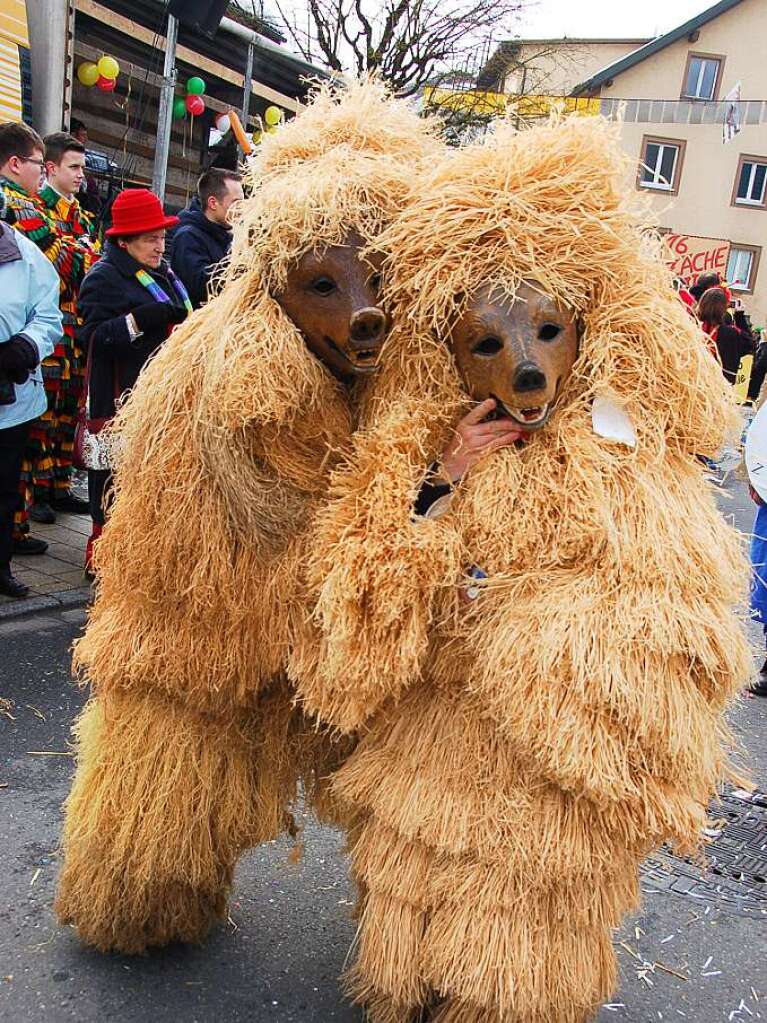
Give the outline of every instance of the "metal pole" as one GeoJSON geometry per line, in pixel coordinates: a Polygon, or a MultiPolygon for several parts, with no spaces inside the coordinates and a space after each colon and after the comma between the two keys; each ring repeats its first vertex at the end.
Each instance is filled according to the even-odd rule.
{"type": "Polygon", "coordinates": [[[248,46],[247,60],[244,81],[244,86],[242,112],[241,117],[243,128],[247,134],[248,129],[248,124],[249,110],[252,88],[252,83],[254,66],[255,48],[253,41],[251,41],[248,46]]]}
{"type": "Polygon", "coordinates": [[[178,32],[178,20],[169,13],[168,18],[163,74],[163,84],[160,91],[157,130],[156,148],[151,190],[164,202],[167,167],[170,147],[174,93],[176,82],[176,51],[178,32]]]}

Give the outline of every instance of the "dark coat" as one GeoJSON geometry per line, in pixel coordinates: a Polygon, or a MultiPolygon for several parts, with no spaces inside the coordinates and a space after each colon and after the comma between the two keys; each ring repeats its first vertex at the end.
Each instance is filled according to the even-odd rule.
{"type": "Polygon", "coordinates": [[[194,307],[202,305],[208,299],[208,286],[211,274],[228,253],[231,245],[232,231],[207,219],[200,206],[198,200],[194,200],[190,207],[179,214],[180,225],[173,235],[172,243],[171,266],[184,284],[194,307]]]}
{"type": "MultiPolygon", "coordinates": [[[[140,265],[114,242],[108,241],[101,258],[86,275],[80,288],[78,308],[83,320],[80,336],[83,347],[90,348],[91,365],[89,395],[89,414],[91,418],[111,418],[115,412],[115,396],[133,387],[143,366],[167,337],[167,331],[147,332],[132,342],[126,321],[126,315],[138,307],[154,301],[151,294],[134,276],[140,265]]],[[[149,272],[176,306],[183,304],[167,275],[167,266],[164,262],[159,269],[149,272]]]]}
{"type": "Polygon", "coordinates": [[[753,338],[745,335],[734,326],[723,324],[718,328],[715,337],[715,342],[721,359],[724,376],[730,383],[734,383],[739,364],[743,356],[754,353],[755,347],[753,338]]]}

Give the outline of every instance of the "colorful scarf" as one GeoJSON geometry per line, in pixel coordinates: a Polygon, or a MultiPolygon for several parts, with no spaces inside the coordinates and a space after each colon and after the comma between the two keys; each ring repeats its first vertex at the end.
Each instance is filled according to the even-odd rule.
{"type": "MultiPolygon", "coordinates": [[[[137,279],[150,293],[156,302],[170,303],[171,299],[162,288],[146,270],[140,269],[134,274],[137,279]]],[[[164,271],[189,314],[194,310],[184,285],[169,266],[164,271]]]]}

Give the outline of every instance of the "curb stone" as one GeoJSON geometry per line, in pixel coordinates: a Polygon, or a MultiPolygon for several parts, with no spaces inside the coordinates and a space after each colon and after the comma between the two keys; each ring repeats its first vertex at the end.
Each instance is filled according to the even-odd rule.
{"type": "Polygon", "coordinates": [[[91,597],[91,586],[83,586],[78,588],[54,592],[50,594],[34,596],[20,600],[0,604],[0,621],[34,614],[39,612],[84,606],[88,603],[91,597]]]}

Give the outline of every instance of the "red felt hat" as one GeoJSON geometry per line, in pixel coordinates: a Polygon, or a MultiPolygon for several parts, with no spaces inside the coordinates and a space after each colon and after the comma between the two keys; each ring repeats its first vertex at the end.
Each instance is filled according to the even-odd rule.
{"type": "Polygon", "coordinates": [[[148,189],[126,189],[117,196],[112,207],[112,226],[105,232],[107,236],[131,236],[178,225],[178,217],[166,215],[159,198],[148,189]]]}

